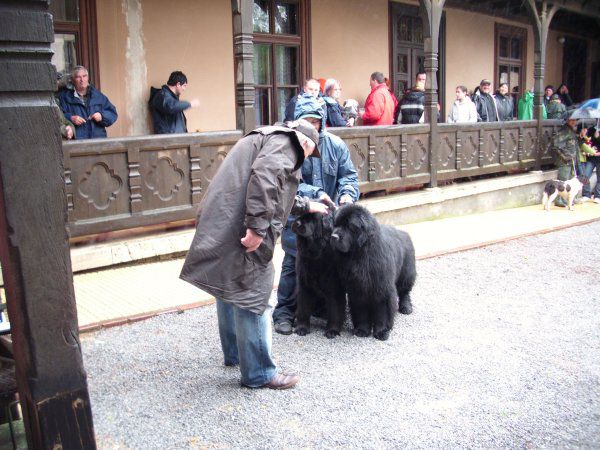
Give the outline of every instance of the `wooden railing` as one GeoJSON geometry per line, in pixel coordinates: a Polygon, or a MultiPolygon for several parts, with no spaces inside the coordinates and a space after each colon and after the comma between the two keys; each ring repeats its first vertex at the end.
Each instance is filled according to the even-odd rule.
{"type": "MultiPolygon", "coordinates": [[[[72,237],[191,219],[195,217],[197,205],[210,181],[229,150],[242,135],[239,131],[148,136],[67,142],[63,145],[69,228],[72,237]]],[[[537,121],[515,121],[488,124],[439,124],[438,141],[435,151],[437,179],[441,181],[492,173],[534,168],[538,157],[541,164],[551,163],[547,142],[560,125],[559,121],[545,121],[543,125],[543,143],[537,146],[537,121]]],[[[430,161],[431,156],[429,126],[425,124],[402,126],[339,128],[329,130],[344,140],[348,146],[359,177],[361,192],[428,184],[431,179],[430,161]]]]}

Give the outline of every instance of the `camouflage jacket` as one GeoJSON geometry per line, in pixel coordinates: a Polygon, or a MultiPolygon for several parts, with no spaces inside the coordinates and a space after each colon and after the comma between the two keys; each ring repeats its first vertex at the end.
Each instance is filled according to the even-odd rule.
{"type": "Polygon", "coordinates": [[[570,163],[576,158],[578,149],[578,142],[576,133],[569,126],[565,124],[553,137],[551,141],[551,151],[557,158],[559,163],[565,164],[570,163]]]}

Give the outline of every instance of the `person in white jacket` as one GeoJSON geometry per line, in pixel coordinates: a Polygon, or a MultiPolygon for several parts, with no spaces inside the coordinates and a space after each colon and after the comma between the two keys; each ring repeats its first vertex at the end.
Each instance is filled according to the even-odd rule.
{"type": "Polygon", "coordinates": [[[457,100],[453,103],[451,111],[447,119],[447,123],[473,122],[477,122],[477,112],[476,107],[472,100],[467,95],[467,88],[464,86],[457,86],[456,91],[456,96],[457,100]]]}

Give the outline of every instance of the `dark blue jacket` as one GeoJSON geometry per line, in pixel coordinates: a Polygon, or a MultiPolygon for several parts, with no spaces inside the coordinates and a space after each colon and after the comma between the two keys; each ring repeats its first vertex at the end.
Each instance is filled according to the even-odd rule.
{"type": "Polygon", "coordinates": [[[104,94],[90,85],[88,89],[87,100],[87,105],[79,98],[75,96],[75,91],[70,89],[65,90],[60,93],[60,106],[66,119],[71,120],[71,116],[76,115],[85,119],[87,122],[79,126],[75,126],[76,136],[77,140],[83,139],[102,138],[107,137],[106,128],[114,123],[117,119],[118,115],[115,107],[104,94]],[[98,122],[88,118],[98,111],[102,117],[102,121],[98,122]]]}
{"type": "MultiPolygon", "coordinates": [[[[350,156],[349,149],[341,138],[330,133],[325,130],[325,115],[323,109],[319,107],[317,101],[307,93],[297,97],[296,107],[294,117],[296,119],[309,112],[317,112],[322,118],[318,148],[322,158],[306,158],[301,168],[301,179],[298,189],[298,194],[313,199],[318,199],[325,191],[334,202],[338,203],[340,198],[347,193],[356,202],[359,196],[358,177],[350,156]]],[[[282,235],[282,247],[286,253],[296,256],[296,235],[291,230],[291,224],[294,219],[291,215],[282,235]]]]}
{"type": "Polygon", "coordinates": [[[190,103],[186,101],[180,101],[178,97],[169,89],[167,85],[163,85],[161,90],[151,87],[151,93],[149,101],[155,134],[187,133],[186,119],[184,113],[185,110],[191,107],[190,103]]]}
{"type": "Polygon", "coordinates": [[[334,99],[328,96],[324,96],[325,103],[327,112],[326,122],[327,126],[334,127],[346,127],[346,121],[342,116],[340,104],[334,99]]]}

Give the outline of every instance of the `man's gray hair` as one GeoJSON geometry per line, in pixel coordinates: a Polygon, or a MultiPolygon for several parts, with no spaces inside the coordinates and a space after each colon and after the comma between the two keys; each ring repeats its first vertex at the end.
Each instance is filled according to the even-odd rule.
{"type": "Polygon", "coordinates": [[[72,77],[76,75],[77,72],[81,71],[85,71],[89,76],[89,72],[88,70],[85,66],[79,65],[77,65],[71,69],[71,75],[72,77]]]}
{"type": "Polygon", "coordinates": [[[371,79],[378,82],[380,84],[385,82],[385,78],[382,72],[375,72],[371,74],[371,79]]]}

